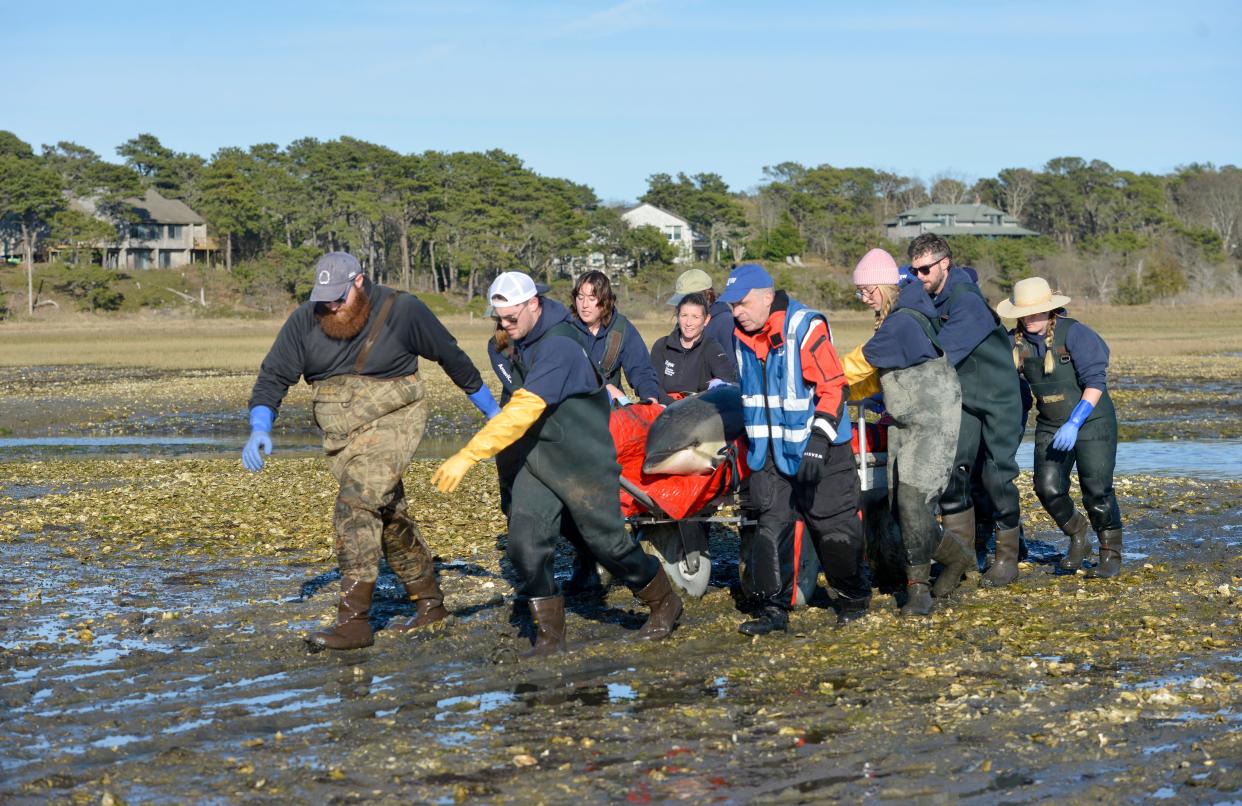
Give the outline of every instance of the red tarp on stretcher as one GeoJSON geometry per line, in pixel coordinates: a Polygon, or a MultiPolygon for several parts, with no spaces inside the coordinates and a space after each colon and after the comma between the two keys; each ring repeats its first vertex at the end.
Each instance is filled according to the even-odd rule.
{"type": "MultiPolygon", "coordinates": [[[[663,410],[663,405],[642,402],[615,409],[611,412],[610,429],[616,447],[622,475],[641,489],[671,518],[680,519],[696,515],[725,488],[731,471],[729,462],[723,462],[712,474],[690,475],[647,475],[642,472],[648,431],[651,424],[663,410]]],[[[620,490],[622,514],[627,517],[648,512],[647,508],[638,502],[625,490],[620,490]]],[[[740,456],[739,464],[745,466],[744,456],[740,456]]]]}

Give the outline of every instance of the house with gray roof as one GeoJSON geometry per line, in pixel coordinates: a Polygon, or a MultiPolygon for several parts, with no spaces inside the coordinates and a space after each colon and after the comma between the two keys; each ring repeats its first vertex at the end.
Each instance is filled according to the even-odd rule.
{"type": "Polygon", "coordinates": [[[1017,220],[1000,210],[980,203],[968,204],[929,204],[907,210],[884,222],[888,238],[894,240],[911,239],[925,232],[934,232],[942,236],[967,235],[982,237],[1034,237],[1040,233],[1021,227],[1017,220]]]}
{"type": "MultiPolygon", "coordinates": [[[[182,201],[164,197],[153,189],[147,189],[143,197],[123,199],[127,220],[118,223],[118,239],[96,243],[93,247],[99,251],[104,267],[119,269],[174,268],[210,261],[218,247],[214,239],[208,236],[206,221],[182,201]]],[[[103,218],[92,199],[73,199],[70,203],[74,209],[103,218]]]]}

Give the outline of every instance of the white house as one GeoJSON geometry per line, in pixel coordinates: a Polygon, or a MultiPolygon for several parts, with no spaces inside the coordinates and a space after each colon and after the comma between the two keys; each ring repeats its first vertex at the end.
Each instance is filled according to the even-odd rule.
{"type": "Polygon", "coordinates": [[[678,247],[678,256],[673,262],[680,263],[709,259],[710,247],[707,241],[694,231],[690,224],[686,219],[648,203],[642,203],[624,212],[620,215],[630,228],[642,226],[653,226],[665,234],[669,242],[678,247]]]}

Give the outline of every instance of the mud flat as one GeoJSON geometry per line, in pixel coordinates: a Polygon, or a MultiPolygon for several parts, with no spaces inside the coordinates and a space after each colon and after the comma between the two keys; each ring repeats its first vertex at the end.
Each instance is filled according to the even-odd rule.
{"type": "MultiPolygon", "coordinates": [[[[839,630],[823,600],[794,615],[789,636],[752,640],[736,633],[734,535],[714,533],[713,583],[704,599],[689,602],[682,626],[668,642],[647,647],[629,639],[643,617],[630,593],[616,588],[603,600],[572,603],[568,624],[571,652],[543,663],[518,662],[530,626],[515,613],[491,466],[472,472],[460,497],[444,500],[425,486],[432,462],[415,462],[406,481],[433,546],[453,614],[443,630],[403,640],[380,630],[375,647],[349,653],[308,653],[299,637],[329,616],[336,596],[327,519],[333,492],[317,459],[280,460],[258,477],[238,474],[235,460],[148,459],[11,462],[0,465],[5,573],[0,596],[0,801],[16,803],[143,802],[558,802],[958,800],[979,803],[1164,799],[1179,802],[1220,802],[1242,797],[1242,625],[1242,484],[1232,481],[1131,475],[1117,480],[1128,529],[1124,574],[1113,581],[1054,575],[1051,563],[1024,564],[1019,582],[1007,589],[974,592],[939,608],[930,620],[899,621],[891,597],[877,594],[870,617],[839,630]]],[[[380,578],[375,626],[413,611],[387,571],[380,578]]],[[[1066,543],[1036,511],[1024,474],[1027,534],[1056,548],[1066,543]]]]}

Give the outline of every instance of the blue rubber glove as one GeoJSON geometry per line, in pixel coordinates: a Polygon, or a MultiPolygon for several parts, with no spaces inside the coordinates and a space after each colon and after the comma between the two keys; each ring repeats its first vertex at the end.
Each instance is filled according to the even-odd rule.
{"type": "Polygon", "coordinates": [[[878,393],[863,399],[862,403],[865,410],[880,414],[884,413],[885,409],[882,393],[878,393]]]}
{"type": "Polygon", "coordinates": [[[270,455],[272,450],[272,443],[270,434],[275,416],[275,411],[268,406],[255,406],[250,412],[251,434],[242,452],[243,466],[255,473],[264,467],[263,454],[270,455]]]}
{"type": "Polygon", "coordinates": [[[1076,443],[1079,430],[1091,413],[1094,405],[1085,400],[1080,400],[1071,415],[1068,421],[1059,428],[1054,437],[1052,444],[1054,450],[1066,452],[1072,449],[1076,443]]]}
{"type": "Polygon", "coordinates": [[[500,407],[490,391],[486,385],[482,385],[476,392],[468,395],[468,398],[485,417],[488,421],[500,413],[500,407]]]}
{"type": "Polygon", "coordinates": [[[707,389],[710,390],[716,388],[720,386],[729,385],[729,382],[719,378],[713,378],[708,381],[707,389]]]}

